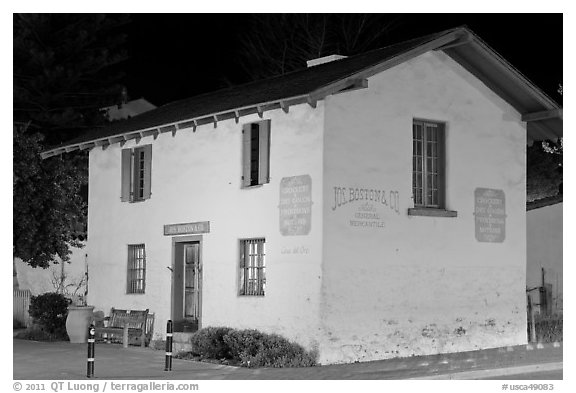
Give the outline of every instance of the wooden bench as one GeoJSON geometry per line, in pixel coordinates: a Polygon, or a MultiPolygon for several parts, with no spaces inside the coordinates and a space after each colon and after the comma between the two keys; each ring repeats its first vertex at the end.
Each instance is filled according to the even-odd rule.
{"type": "Polygon", "coordinates": [[[144,347],[148,345],[150,341],[152,333],[154,318],[154,314],[150,314],[148,309],[144,310],[125,310],[112,308],[109,316],[100,321],[96,321],[95,332],[96,337],[102,338],[102,334],[106,334],[106,340],[110,342],[112,338],[122,337],[123,346],[126,347],[130,344],[135,344],[144,347]]]}

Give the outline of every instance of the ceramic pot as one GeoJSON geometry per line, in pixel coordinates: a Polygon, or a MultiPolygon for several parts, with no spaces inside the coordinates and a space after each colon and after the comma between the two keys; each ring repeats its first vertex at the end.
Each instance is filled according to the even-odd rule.
{"type": "Polygon", "coordinates": [[[70,340],[70,343],[86,343],[88,335],[88,328],[93,319],[93,312],[94,306],[68,306],[68,315],[66,321],[66,330],[70,340]]]}

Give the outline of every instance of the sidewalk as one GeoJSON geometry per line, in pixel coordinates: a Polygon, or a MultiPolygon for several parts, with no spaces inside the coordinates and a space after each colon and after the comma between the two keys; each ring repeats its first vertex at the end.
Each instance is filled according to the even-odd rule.
{"type": "MultiPolygon", "coordinates": [[[[95,358],[95,379],[152,379],[185,380],[294,379],[332,380],[354,379],[358,380],[381,379],[476,379],[486,375],[492,376],[518,374],[540,370],[562,370],[562,348],[546,344],[540,349],[527,350],[526,346],[519,346],[458,353],[395,359],[340,365],[333,365],[305,368],[259,369],[240,368],[207,363],[173,359],[172,372],[164,372],[164,352],[146,348],[131,347],[125,350],[121,345],[105,344],[97,344],[95,358]]],[[[86,344],[71,344],[67,342],[48,343],[14,339],[13,344],[13,375],[15,380],[42,379],[86,379],[86,344]]]]}

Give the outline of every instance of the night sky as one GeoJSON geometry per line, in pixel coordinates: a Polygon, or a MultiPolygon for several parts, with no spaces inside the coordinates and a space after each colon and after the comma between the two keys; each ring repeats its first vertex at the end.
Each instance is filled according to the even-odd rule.
{"type": "MultiPolygon", "coordinates": [[[[157,106],[176,100],[236,84],[248,82],[248,78],[238,66],[239,34],[246,28],[247,18],[242,14],[133,14],[128,29],[128,47],[130,58],[124,68],[127,74],[126,84],[131,99],[143,97],[157,106]]],[[[558,86],[562,81],[562,14],[396,14],[397,27],[388,35],[390,44],[463,25],[467,26],[522,73],[561,105],[562,98],[557,92],[558,86]]]]}

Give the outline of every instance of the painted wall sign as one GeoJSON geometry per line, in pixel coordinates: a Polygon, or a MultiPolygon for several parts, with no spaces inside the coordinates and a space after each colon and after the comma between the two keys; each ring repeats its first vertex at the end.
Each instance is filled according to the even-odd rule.
{"type": "Polygon", "coordinates": [[[195,234],[210,233],[210,221],[204,221],[202,222],[186,223],[174,224],[170,224],[164,225],[164,235],[167,236],[179,235],[188,234],[195,234]]]}
{"type": "Polygon", "coordinates": [[[505,195],[503,190],[480,188],[476,188],[474,196],[475,198],[475,232],[477,241],[482,242],[503,242],[505,238],[505,223],[506,219],[505,204],[505,195]]]}
{"type": "Polygon", "coordinates": [[[349,226],[363,228],[385,228],[386,225],[383,217],[388,209],[398,214],[400,213],[399,198],[399,191],[387,191],[382,189],[343,187],[333,187],[334,191],[334,199],[332,209],[334,211],[346,205],[351,204],[355,207],[355,211],[349,221],[349,226]]]}
{"type": "Polygon", "coordinates": [[[332,208],[332,212],[341,207],[350,203],[359,202],[374,202],[374,205],[382,205],[388,207],[399,215],[400,210],[399,201],[399,192],[392,190],[388,191],[380,189],[374,189],[346,187],[338,187],[334,186],[334,200],[332,208]]]}
{"type": "Polygon", "coordinates": [[[310,175],[302,175],[298,176],[281,178],[280,187],[279,217],[280,227],[280,231],[283,236],[288,236],[309,235],[311,228],[311,209],[312,205],[311,192],[312,181],[310,175]]]}

